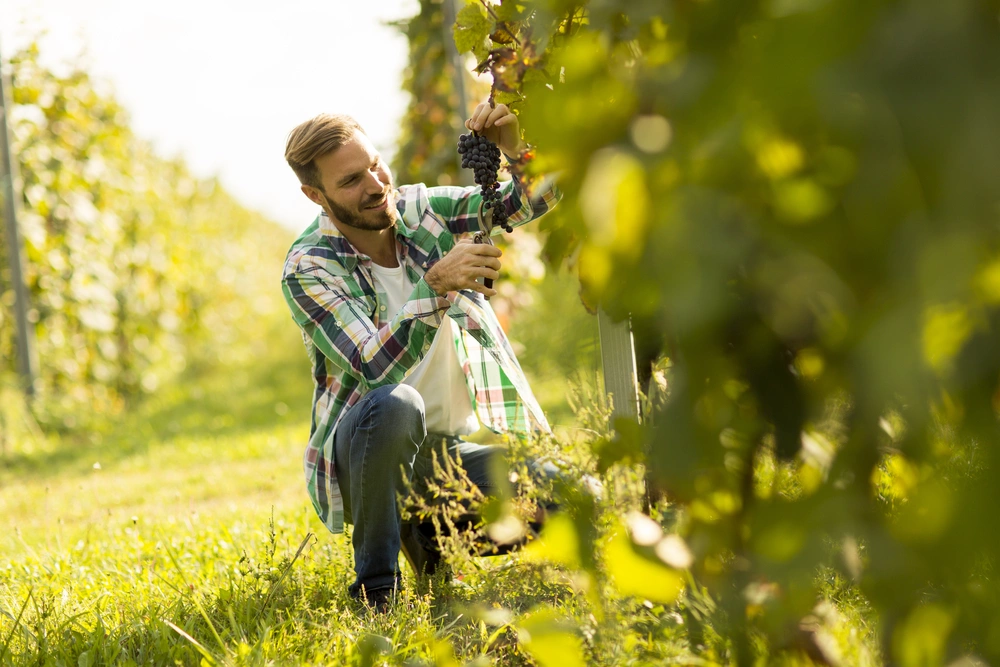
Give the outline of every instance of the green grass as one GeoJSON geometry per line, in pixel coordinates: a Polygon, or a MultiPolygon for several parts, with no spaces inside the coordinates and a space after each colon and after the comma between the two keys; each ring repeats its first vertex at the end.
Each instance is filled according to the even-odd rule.
{"type": "MultiPolygon", "coordinates": [[[[456,557],[451,564],[459,578],[441,575],[417,588],[404,566],[405,585],[398,603],[387,616],[370,616],[345,594],[353,575],[349,536],[331,536],[318,521],[306,497],[300,460],[307,435],[311,383],[298,339],[281,334],[268,357],[240,370],[201,367],[106,428],[32,448],[9,448],[0,463],[0,665],[225,664],[562,665],[576,652],[596,665],[727,664],[727,638],[717,618],[703,613],[693,592],[673,606],[620,595],[605,575],[590,582],[588,594],[578,573],[514,555],[489,558],[456,557]]],[[[864,625],[863,602],[851,598],[849,588],[831,578],[827,592],[844,611],[828,624],[832,640],[844,647],[872,641],[864,625]]],[[[597,512],[599,543],[604,545],[613,516],[639,504],[638,471],[615,470],[597,512]]],[[[560,444],[577,467],[588,466],[587,450],[563,439],[560,444]]],[[[786,653],[779,664],[809,664],[807,659],[786,653]]]]}

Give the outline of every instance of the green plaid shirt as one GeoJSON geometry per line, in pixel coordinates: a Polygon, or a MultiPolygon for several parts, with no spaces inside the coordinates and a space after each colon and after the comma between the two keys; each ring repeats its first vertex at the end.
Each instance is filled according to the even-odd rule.
{"type": "MultiPolygon", "coordinates": [[[[302,334],[312,365],[315,384],[310,437],[303,460],[308,492],[321,521],[335,534],[343,531],[343,503],[334,467],[334,433],[343,415],[369,391],[383,385],[400,383],[426,353],[446,316],[456,320],[461,334],[453,341],[480,423],[496,432],[549,431],[548,423],[533,395],[506,336],[488,302],[476,291],[458,291],[439,297],[423,278],[426,271],[455,245],[457,235],[480,231],[477,213],[481,201],[480,188],[429,187],[421,184],[400,187],[396,192],[396,239],[403,266],[415,287],[407,303],[395,314],[386,313],[385,296],[377,291],[370,269],[372,259],[357,252],[323,212],[293,243],[284,266],[282,287],[285,299],[302,334]]],[[[529,199],[516,179],[502,185],[503,202],[513,226],[523,225],[550,210],[560,196],[554,186],[543,187],[529,199]]]]}

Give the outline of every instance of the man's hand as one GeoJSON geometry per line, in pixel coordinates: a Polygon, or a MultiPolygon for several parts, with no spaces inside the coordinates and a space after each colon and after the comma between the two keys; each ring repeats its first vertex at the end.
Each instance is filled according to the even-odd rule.
{"type": "Polygon", "coordinates": [[[480,103],[469,120],[465,122],[466,128],[482,134],[499,147],[502,152],[512,157],[518,157],[525,147],[521,139],[518,117],[512,113],[506,105],[500,104],[493,108],[487,103],[480,103]]]}
{"type": "Polygon", "coordinates": [[[479,278],[489,278],[495,280],[499,278],[500,263],[499,258],[502,253],[499,248],[488,244],[475,244],[467,240],[461,240],[440,260],[431,267],[425,275],[425,280],[438,295],[444,296],[447,292],[468,289],[476,291],[488,297],[496,295],[496,290],[486,287],[475,280],[479,278]]]}

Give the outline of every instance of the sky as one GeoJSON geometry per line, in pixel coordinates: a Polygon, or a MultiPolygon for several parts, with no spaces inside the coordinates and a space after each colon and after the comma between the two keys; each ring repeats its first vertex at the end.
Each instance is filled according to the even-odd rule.
{"type": "Polygon", "coordinates": [[[292,229],[302,229],[314,219],[317,209],[299,190],[299,183],[283,159],[285,139],[295,125],[322,112],[347,113],[357,118],[385,158],[392,156],[400,118],[409,100],[400,89],[407,47],[403,34],[383,22],[410,16],[418,12],[418,0],[289,0],[234,3],[217,0],[175,0],[157,3],[141,0],[0,0],[0,57],[6,57],[33,36],[46,32],[41,42],[43,63],[56,67],[80,61],[93,77],[105,83],[130,113],[133,131],[153,144],[162,157],[182,156],[197,176],[216,176],[243,204],[292,229]]]}

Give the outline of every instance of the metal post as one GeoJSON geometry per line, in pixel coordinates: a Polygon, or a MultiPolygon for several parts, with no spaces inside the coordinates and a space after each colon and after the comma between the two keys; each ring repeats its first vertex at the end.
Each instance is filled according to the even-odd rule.
{"type": "Polygon", "coordinates": [[[605,384],[605,391],[612,395],[613,407],[612,420],[622,417],[636,421],[640,420],[640,409],[633,337],[629,319],[616,324],[603,309],[598,309],[598,322],[603,371],[605,384]]]}
{"type": "MultiPolygon", "coordinates": [[[[443,0],[442,4],[443,14],[442,20],[443,40],[447,54],[453,70],[453,82],[458,100],[458,104],[453,115],[453,126],[458,134],[466,132],[464,123],[467,110],[467,100],[465,88],[465,74],[462,59],[455,44],[453,30],[456,18],[455,0],[443,0]]],[[[456,163],[460,181],[464,179],[466,185],[470,185],[472,181],[470,172],[461,168],[461,156],[455,152],[456,163]]]]}
{"type": "Polygon", "coordinates": [[[3,193],[10,271],[15,297],[15,309],[17,332],[17,369],[27,395],[33,395],[37,364],[35,353],[33,325],[28,321],[28,295],[22,272],[22,244],[19,231],[17,214],[19,207],[20,180],[17,165],[12,156],[11,145],[11,136],[8,124],[8,110],[13,107],[7,92],[12,91],[8,73],[0,56],[0,173],[3,183],[3,193]]]}

